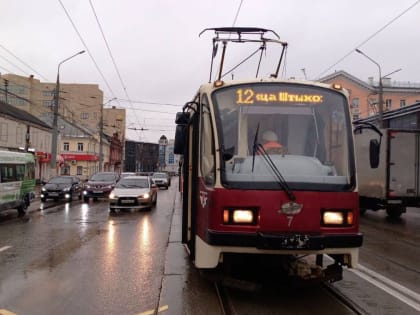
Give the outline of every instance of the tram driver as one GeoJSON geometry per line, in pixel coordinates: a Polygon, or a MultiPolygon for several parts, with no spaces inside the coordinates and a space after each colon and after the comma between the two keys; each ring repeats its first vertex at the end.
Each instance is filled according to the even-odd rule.
{"type": "Polygon", "coordinates": [[[284,148],[279,142],[276,133],[270,130],[266,130],[262,135],[262,140],[263,144],[262,144],[265,151],[269,154],[283,154],[284,150],[284,148]]]}

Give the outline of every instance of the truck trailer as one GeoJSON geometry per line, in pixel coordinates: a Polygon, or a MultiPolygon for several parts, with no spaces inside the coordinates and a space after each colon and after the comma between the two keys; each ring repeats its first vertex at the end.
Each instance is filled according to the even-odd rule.
{"type": "Polygon", "coordinates": [[[356,125],[354,130],[359,196],[360,208],[360,212],[363,213],[367,210],[377,211],[384,208],[390,218],[398,218],[405,212],[407,207],[418,207],[420,204],[420,130],[394,129],[385,128],[387,129],[378,128],[374,125],[369,123],[363,122],[356,125]]]}

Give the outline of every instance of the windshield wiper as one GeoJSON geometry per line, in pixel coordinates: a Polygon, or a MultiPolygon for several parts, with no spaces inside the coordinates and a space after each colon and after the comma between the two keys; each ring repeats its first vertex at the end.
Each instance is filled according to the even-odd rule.
{"type": "MultiPolygon", "coordinates": [[[[279,170],[275,164],[272,160],[269,154],[267,153],[262,144],[258,143],[254,140],[254,146],[257,148],[253,150],[253,157],[252,170],[254,166],[255,153],[257,152],[262,155],[262,156],[266,162],[270,167],[276,177],[278,182],[280,185],[285,191],[290,201],[294,202],[296,201],[296,197],[288,185],[286,181],[279,170]]],[[[258,127],[257,129],[257,134],[258,132],[258,127]]]]}
{"type": "Polygon", "coordinates": [[[256,132],[254,137],[253,146],[253,150],[252,167],[252,172],[254,171],[255,157],[255,155],[258,150],[258,145],[257,138],[258,140],[259,126],[260,126],[259,121],[257,127],[256,132]]]}

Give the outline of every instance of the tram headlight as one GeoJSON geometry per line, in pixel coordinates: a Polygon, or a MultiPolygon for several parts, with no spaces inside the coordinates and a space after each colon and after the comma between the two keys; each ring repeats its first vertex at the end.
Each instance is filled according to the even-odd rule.
{"type": "Polygon", "coordinates": [[[230,208],[232,209],[224,209],[223,212],[223,224],[242,225],[244,224],[249,225],[256,225],[257,223],[257,210],[255,209],[234,209],[230,208]]]}
{"type": "Polygon", "coordinates": [[[351,210],[345,209],[339,209],[335,210],[323,210],[322,213],[322,219],[321,224],[325,226],[348,226],[353,225],[354,218],[353,213],[351,210]]]}

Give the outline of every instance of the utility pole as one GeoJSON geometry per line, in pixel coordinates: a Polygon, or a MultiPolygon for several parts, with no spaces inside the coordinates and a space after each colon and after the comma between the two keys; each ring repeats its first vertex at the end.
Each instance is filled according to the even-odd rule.
{"type": "Polygon", "coordinates": [[[58,115],[59,99],[60,85],[59,76],[60,66],[65,62],[80,54],[82,54],[86,51],[83,50],[65,59],[58,64],[57,77],[56,81],[54,109],[53,116],[53,128],[52,141],[51,154],[50,167],[52,171],[52,175],[56,175],[57,171],[56,170],[57,144],[57,139],[58,135],[57,124],[58,115]]]}
{"type": "Polygon", "coordinates": [[[384,127],[383,118],[383,86],[382,81],[381,68],[379,64],[374,60],[358,49],[355,50],[355,51],[360,54],[364,56],[372,62],[377,65],[377,66],[379,70],[379,92],[378,90],[379,100],[378,116],[379,127],[382,128],[384,127]]]}

